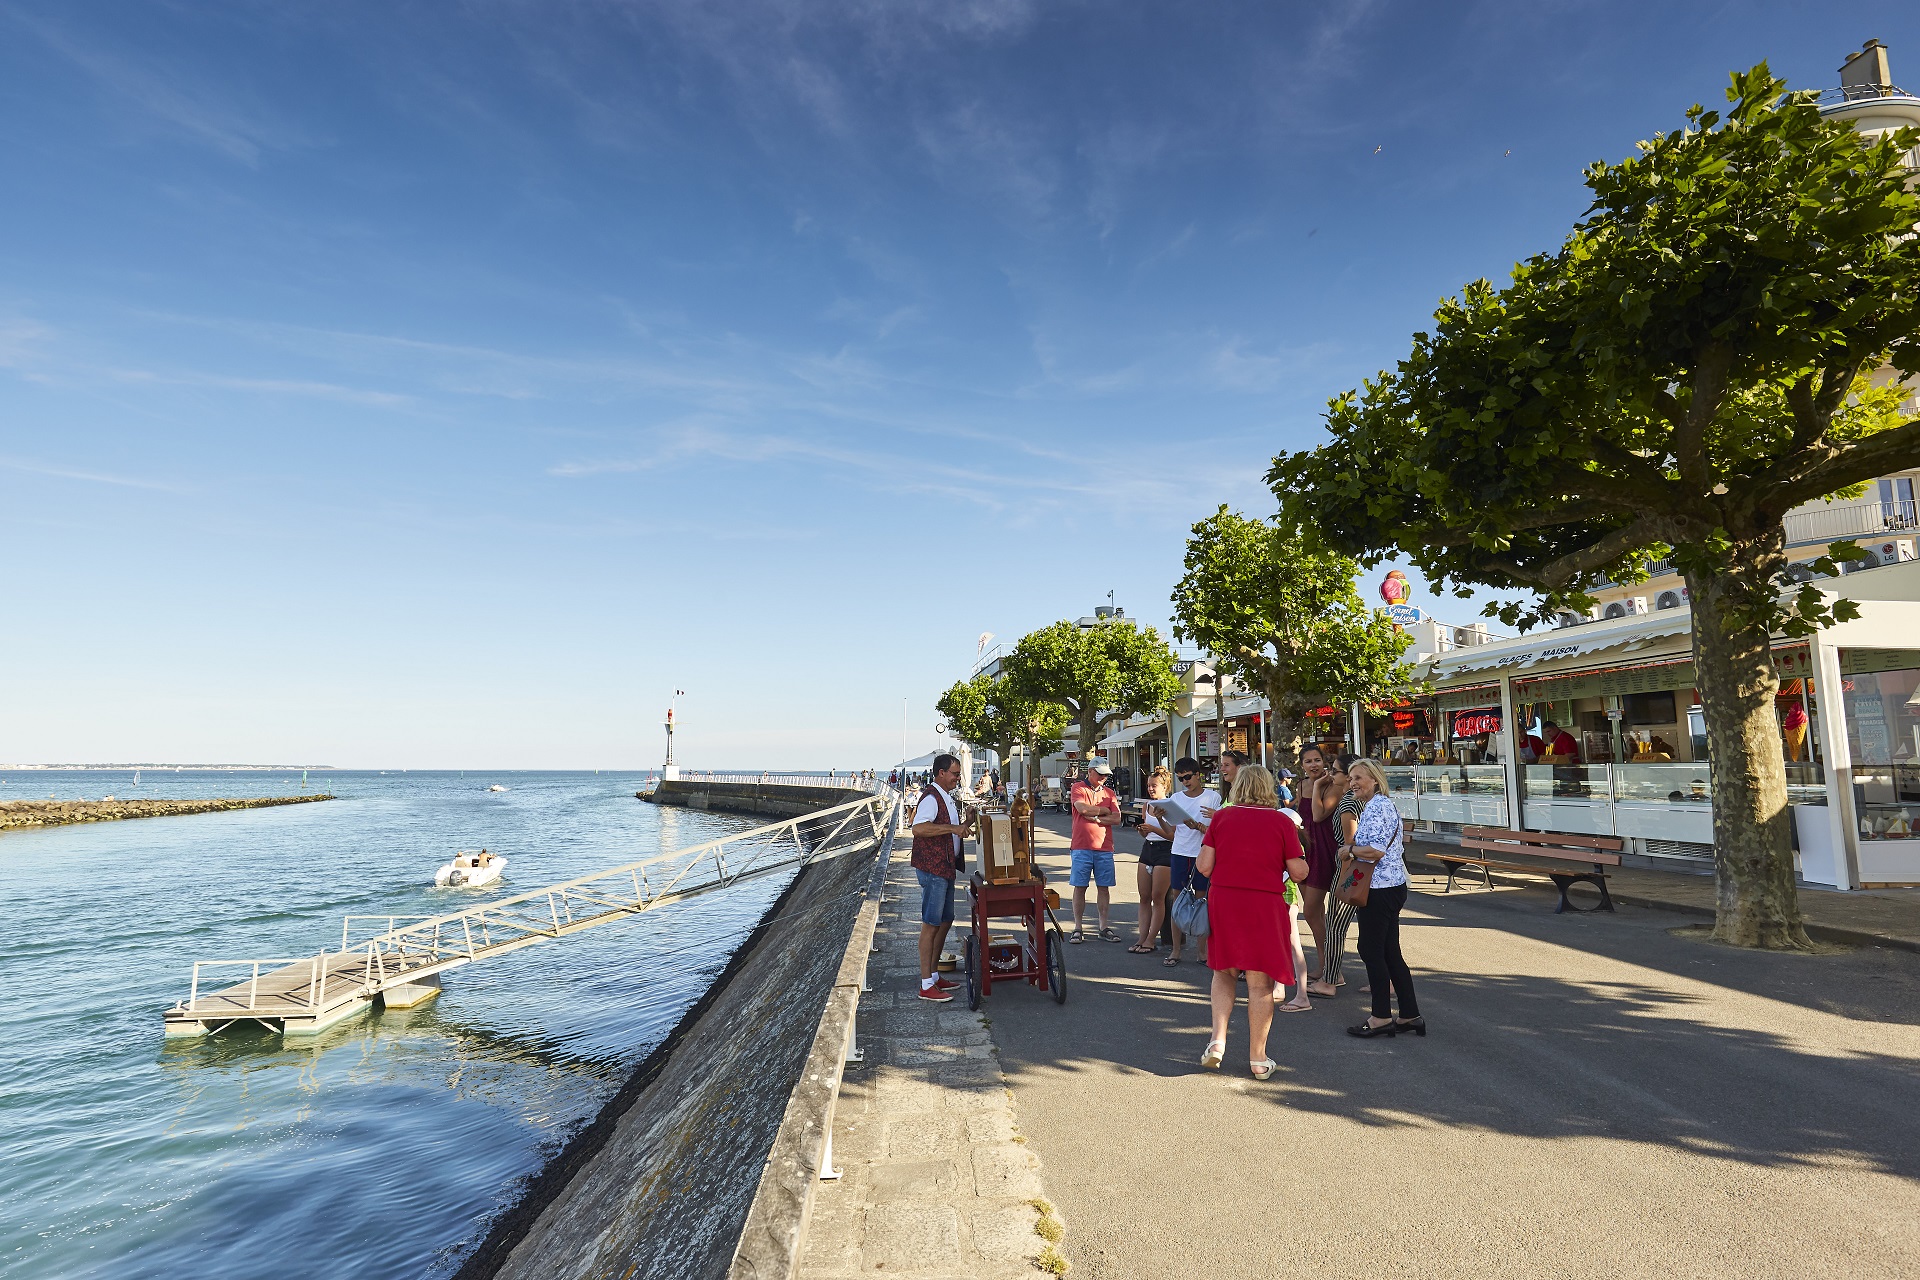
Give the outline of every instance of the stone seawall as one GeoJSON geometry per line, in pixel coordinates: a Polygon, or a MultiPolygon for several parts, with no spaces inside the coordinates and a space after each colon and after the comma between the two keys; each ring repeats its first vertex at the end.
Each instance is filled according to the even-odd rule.
{"type": "Polygon", "coordinates": [[[629,1277],[650,1280],[718,1280],[726,1275],[837,975],[882,841],[875,839],[813,864],[790,883],[710,988],[594,1119],[552,1158],[459,1269],[455,1280],[577,1280],[584,1277],[629,1277]]]}
{"type": "Polygon", "coordinates": [[[776,818],[798,817],[866,797],[872,793],[854,787],[800,786],[776,783],[732,783],[691,780],[662,781],[655,791],[638,794],[640,798],[657,804],[776,818]]]}
{"type": "Polygon", "coordinates": [[[0,830],[43,827],[82,823],[239,810],[332,800],[333,795],[324,794],[258,798],[221,798],[193,800],[12,801],[0,803],[0,830]]]}

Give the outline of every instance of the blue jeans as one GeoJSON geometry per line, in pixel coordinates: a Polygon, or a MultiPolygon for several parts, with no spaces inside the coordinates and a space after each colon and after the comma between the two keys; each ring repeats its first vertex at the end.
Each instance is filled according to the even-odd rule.
{"type": "Polygon", "coordinates": [[[921,920],[924,925],[936,926],[953,923],[954,918],[954,879],[937,876],[915,867],[915,872],[922,890],[921,920]]]}
{"type": "Polygon", "coordinates": [[[1111,850],[1100,851],[1076,848],[1069,851],[1071,856],[1069,883],[1073,888],[1086,888],[1090,880],[1099,887],[1112,888],[1116,883],[1115,856],[1111,850]]]}

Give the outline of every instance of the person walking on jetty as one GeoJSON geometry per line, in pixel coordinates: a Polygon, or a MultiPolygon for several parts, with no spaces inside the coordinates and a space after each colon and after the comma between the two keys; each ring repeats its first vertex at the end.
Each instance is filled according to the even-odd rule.
{"type": "Polygon", "coordinates": [[[1070,793],[1072,820],[1069,882],[1072,887],[1074,929],[1069,941],[1082,943],[1086,893],[1090,880],[1096,889],[1100,939],[1115,942],[1122,941],[1110,924],[1111,890],[1116,882],[1112,829],[1123,822],[1117,798],[1106,782],[1112,771],[1105,761],[1097,758],[1088,761],[1084,781],[1075,784],[1070,793]]]}
{"type": "Polygon", "coordinates": [[[1272,774],[1262,766],[1248,765],[1238,770],[1229,804],[1212,817],[1196,868],[1209,877],[1207,963],[1211,971],[1212,1038],[1201,1058],[1203,1067],[1217,1070],[1224,1056],[1229,1022],[1237,996],[1236,970],[1245,972],[1248,990],[1249,1066],[1254,1079],[1267,1080],[1277,1065],[1267,1056],[1266,1044],[1274,1012],[1276,987],[1295,982],[1290,914],[1286,898],[1287,882],[1305,877],[1307,866],[1294,822],[1281,812],[1272,774]]]}
{"type": "Polygon", "coordinates": [[[1158,949],[1171,881],[1171,856],[1174,827],[1162,812],[1152,808],[1152,801],[1165,799],[1171,788],[1171,775],[1159,768],[1147,780],[1147,799],[1141,824],[1142,844],[1137,871],[1137,886],[1139,901],[1137,942],[1128,949],[1133,954],[1152,954],[1158,949]]]}
{"type": "Polygon", "coordinates": [[[1347,1029],[1350,1035],[1366,1038],[1408,1031],[1424,1037],[1427,1028],[1415,996],[1410,970],[1400,950],[1399,918],[1408,896],[1401,815],[1386,794],[1386,772],[1375,760],[1363,759],[1352,764],[1353,787],[1362,807],[1353,838],[1352,858],[1373,866],[1366,902],[1357,909],[1360,955],[1368,971],[1372,1009],[1369,1019],[1347,1029]],[[1393,1016],[1393,999],[1398,1001],[1399,1018],[1393,1016]]]}
{"type": "Polygon", "coordinates": [[[940,1002],[950,1001],[952,984],[938,976],[937,964],[954,916],[954,884],[964,837],[972,832],[974,818],[970,815],[961,820],[961,806],[953,790],[960,782],[960,762],[956,756],[943,753],[935,758],[928,785],[922,793],[913,818],[911,864],[920,883],[922,894],[919,946],[921,999],[940,1002]]]}
{"type": "MultiPolygon", "coordinates": [[[[1208,889],[1208,878],[1196,869],[1208,822],[1222,804],[1219,793],[1207,787],[1198,762],[1190,757],[1182,757],[1174,763],[1174,776],[1181,786],[1186,809],[1198,813],[1198,820],[1176,818],[1171,856],[1170,893],[1176,895],[1192,883],[1196,894],[1205,895],[1208,889]]],[[[1185,942],[1184,932],[1175,924],[1172,928],[1172,950],[1162,964],[1170,968],[1180,963],[1185,942]]]]}

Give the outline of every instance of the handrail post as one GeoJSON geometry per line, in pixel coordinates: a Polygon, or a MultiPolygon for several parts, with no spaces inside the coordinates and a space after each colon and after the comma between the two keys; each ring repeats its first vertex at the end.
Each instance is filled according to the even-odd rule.
{"type": "Polygon", "coordinates": [[[249,1009],[258,1008],[257,995],[257,988],[259,972],[259,961],[255,960],[252,965],[252,973],[249,997],[249,1009]]]}
{"type": "Polygon", "coordinates": [[[197,961],[194,964],[189,1000],[187,1008],[189,1012],[195,1011],[197,1004],[197,988],[201,962],[197,961]]]}

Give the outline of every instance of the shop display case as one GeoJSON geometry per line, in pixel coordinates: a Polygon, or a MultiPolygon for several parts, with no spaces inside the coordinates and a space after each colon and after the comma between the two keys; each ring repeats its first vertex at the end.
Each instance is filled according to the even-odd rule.
{"type": "Polygon", "coordinates": [[[1713,842],[1711,777],[1707,762],[1664,763],[1613,765],[1614,834],[1709,845],[1713,842]]]}
{"type": "Polygon", "coordinates": [[[1419,819],[1470,825],[1506,826],[1509,821],[1504,772],[1500,765],[1453,764],[1419,766],[1415,769],[1419,819]]]}
{"type": "Polygon", "coordinates": [[[1611,765],[1524,765],[1523,825],[1525,829],[1590,834],[1613,834],[1611,765]]]}
{"type": "Polygon", "coordinates": [[[1420,818],[1417,789],[1417,766],[1405,765],[1387,765],[1385,769],[1388,781],[1388,795],[1403,817],[1411,820],[1420,818]]]}

